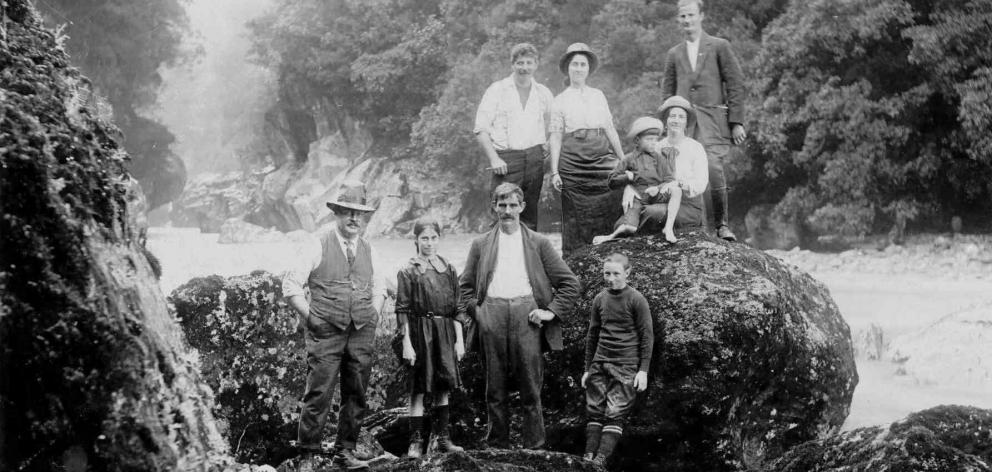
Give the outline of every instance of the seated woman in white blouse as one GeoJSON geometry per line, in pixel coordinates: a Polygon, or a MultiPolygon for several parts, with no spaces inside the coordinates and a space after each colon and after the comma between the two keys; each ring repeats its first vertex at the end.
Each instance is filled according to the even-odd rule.
{"type": "MultiPolygon", "coordinates": [[[[707,155],[702,144],[684,134],[687,129],[691,129],[695,120],[695,113],[688,100],[680,96],[672,96],[663,103],[659,109],[659,117],[666,127],[665,136],[658,144],[659,150],[673,146],[677,151],[674,163],[674,179],[682,190],[682,199],[674,224],[675,228],[688,229],[698,229],[703,227],[704,221],[703,193],[707,188],[709,180],[707,155]]],[[[663,202],[643,206],[638,233],[655,232],[665,224],[669,206],[663,202]]],[[[623,208],[628,208],[633,201],[635,194],[631,188],[623,193],[623,208]]]]}
{"type": "Polygon", "coordinates": [[[564,255],[591,243],[594,236],[611,230],[613,223],[620,215],[621,191],[608,188],[608,177],[624,153],[605,97],[601,90],[586,85],[586,78],[597,68],[598,60],[585,43],[571,44],[559,64],[560,71],[568,76],[568,88],[556,97],[552,103],[549,127],[549,141],[553,187],[561,192],[562,210],[562,248],[564,255]]]}

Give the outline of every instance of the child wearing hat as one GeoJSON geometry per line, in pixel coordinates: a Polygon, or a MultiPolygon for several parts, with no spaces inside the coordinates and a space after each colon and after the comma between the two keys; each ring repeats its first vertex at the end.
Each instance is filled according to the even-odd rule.
{"type": "Polygon", "coordinates": [[[642,213],[645,206],[660,203],[667,203],[667,214],[663,232],[666,240],[671,243],[677,242],[674,232],[674,226],[681,202],[682,190],[674,176],[674,162],[679,150],[673,147],[658,148],[665,125],[659,119],[651,117],[639,117],[632,124],[628,136],[634,138],[636,149],[624,157],[609,177],[609,188],[621,188],[628,185],[632,186],[635,192],[635,198],[615,225],[612,234],[596,236],[593,240],[593,244],[600,244],[618,237],[635,233],[642,224],[642,213]]]}

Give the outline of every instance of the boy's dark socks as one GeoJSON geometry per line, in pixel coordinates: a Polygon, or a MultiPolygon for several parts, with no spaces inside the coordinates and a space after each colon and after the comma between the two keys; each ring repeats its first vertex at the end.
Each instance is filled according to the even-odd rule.
{"type": "Polygon", "coordinates": [[[613,452],[622,434],[622,427],[618,425],[605,425],[602,430],[602,434],[599,447],[598,454],[606,459],[609,459],[613,452]]]}
{"type": "Polygon", "coordinates": [[[586,427],[586,439],[585,454],[595,454],[598,450],[600,445],[601,435],[603,428],[602,423],[590,421],[586,427]]]}

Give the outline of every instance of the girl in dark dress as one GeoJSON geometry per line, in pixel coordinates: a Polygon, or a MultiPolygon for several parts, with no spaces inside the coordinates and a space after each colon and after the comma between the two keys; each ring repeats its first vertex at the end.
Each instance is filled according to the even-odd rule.
{"type": "Polygon", "coordinates": [[[463,450],[451,442],[449,432],[449,393],[461,385],[456,363],[465,353],[462,328],[466,315],[458,312],[460,290],[455,267],[436,253],[441,231],[439,223],[432,219],[420,219],[414,225],[415,244],[418,253],[398,274],[397,300],[395,310],[400,331],[403,335],[402,354],[404,362],[411,366],[411,396],[409,408],[411,435],[408,457],[421,458],[425,441],[424,396],[429,393],[434,399],[432,435],[428,451],[454,452],[463,450]]]}

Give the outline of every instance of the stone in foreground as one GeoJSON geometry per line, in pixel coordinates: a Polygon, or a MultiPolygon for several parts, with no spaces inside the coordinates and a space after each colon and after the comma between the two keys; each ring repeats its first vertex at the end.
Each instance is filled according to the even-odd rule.
{"type": "Polygon", "coordinates": [[[856,429],[823,439],[808,442],[794,448],[767,468],[767,472],[802,472],[834,470],[884,472],[908,471],[919,472],[975,472],[992,471],[992,411],[965,406],[940,406],[915,413],[884,428],[876,426],[856,429]]]}

